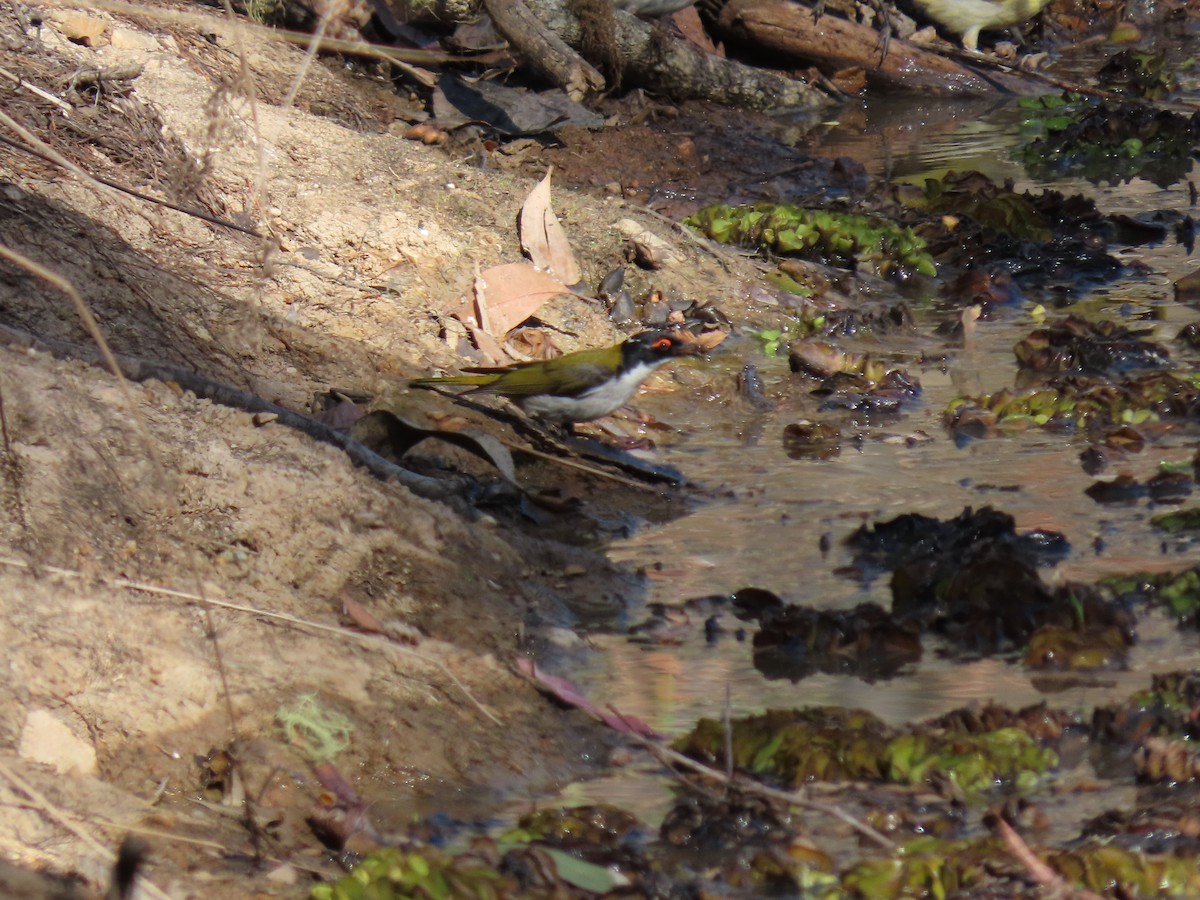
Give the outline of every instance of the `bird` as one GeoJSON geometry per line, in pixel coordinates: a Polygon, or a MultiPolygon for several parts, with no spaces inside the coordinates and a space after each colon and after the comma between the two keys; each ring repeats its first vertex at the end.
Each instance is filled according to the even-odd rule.
{"type": "Polygon", "coordinates": [[[928,16],[954,33],[961,35],[963,47],[971,51],[977,51],[980,30],[1004,28],[1024,22],[1040,12],[1051,0],[914,0],[915,4],[928,16]]]}
{"type": "Polygon", "coordinates": [[[464,369],[471,374],[421,378],[410,381],[410,387],[433,388],[445,385],[469,385],[473,389],[464,393],[492,393],[511,399],[526,413],[535,418],[562,425],[591,421],[610,414],[628,402],[638,388],[656,368],[674,358],[699,353],[699,346],[676,332],[652,329],[633,335],[623,342],[609,347],[582,350],[547,360],[522,362],[506,367],[477,367],[464,369]]]}

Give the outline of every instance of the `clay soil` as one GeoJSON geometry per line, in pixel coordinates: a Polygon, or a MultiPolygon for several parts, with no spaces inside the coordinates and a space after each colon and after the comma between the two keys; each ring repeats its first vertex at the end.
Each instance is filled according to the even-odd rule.
{"type": "MultiPolygon", "coordinates": [[[[6,68],[27,85],[5,81],[4,140],[65,157],[86,172],[273,237],[265,240],[118,192],[9,145],[0,146],[0,237],[6,251],[33,262],[0,261],[0,401],[0,633],[8,681],[0,697],[0,847],[11,862],[80,879],[86,891],[103,889],[118,842],[135,832],[148,844],[145,878],[173,897],[304,896],[315,879],[341,872],[306,820],[326,803],[304,746],[281,727],[278,712],[308,697],[349,722],[348,744],[333,761],[366,800],[485,796],[478,813],[515,796],[546,796],[605,757],[609,738],[581,714],[554,706],[516,673],[513,660],[548,634],[567,644],[581,609],[615,612],[637,597],[638,582],[588,546],[604,517],[660,513],[680,498],[576,483],[564,497],[584,500],[585,515],[522,526],[427,499],[355,467],[342,451],[243,410],[201,399],[168,379],[123,383],[81,354],[95,344],[62,280],[80,295],[116,354],[167,363],[299,411],[331,388],[375,395],[397,390],[407,377],[461,363],[462,334],[447,317],[467,293],[476,268],[520,259],[515,215],[548,160],[539,148],[483,166],[467,150],[403,140],[414,99],[329,59],[305,67],[303,50],[235,26],[201,6],[145,6],[145,16],[49,8],[40,30],[0,11],[6,68]],[[387,634],[364,634],[344,612],[346,597],[371,613],[387,634]],[[137,77],[96,82],[79,74],[132,68],[137,77]],[[604,516],[587,517],[588,494],[605,496],[604,516]],[[27,347],[21,335],[57,343],[55,353],[27,347]],[[237,776],[221,771],[226,753],[240,762],[237,776]],[[28,87],[66,99],[62,108],[28,87]]],[[[660,234],[676,259],[633,285],[706,300],[730,290],[735,277],[656,218],[605,192],[605,176],[590,173],[595,189],[556,189],[555,202],[591,284],[622,259],[622,219],[660,234]]],[[[619,340],[601,308],[564,300],[544,316],[563,351],[619,340]]],[[[661,411],[706,394],[706,387],[661,378],[648,405],[661,411]]]]}

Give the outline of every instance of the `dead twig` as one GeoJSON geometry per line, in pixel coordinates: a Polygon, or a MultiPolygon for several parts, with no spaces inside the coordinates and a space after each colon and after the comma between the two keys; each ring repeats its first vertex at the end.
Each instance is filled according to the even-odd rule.
{"type": "Polygon", "coordinates": [[[996,816],[991,826],[1006,843],[1012,853],[1026,869],[1029,875],[1037,884],[1055,891],[1055,895],[1072,898],[1072,900],[1103,900],[1100,896],[1088,890],[1073,887],[1062,876],[1041,860],[1015,830],[1000,816],[996,816]]]}
{"type": "Polygon", "coordinates": [[[651,491],[660,490],[656,485],[631,478],[593,466],[576,459],[561,456],[537,450],[523,444],[502,440],[499,442],[509,450],[526,454],[556,464],[581,471],[598,478],[605,479],[630,487],[651,491]]]}
{"type": "MultiPolygon", "coordinates": [[[[279,622],[308,631],[333,635],[371,649],[407,656],[436,668],[446,676],[486,718],[498,725],[503,724],[483,703],[476,698],[459,678],[440,660],[398,644],[381,635],[369,635],[348,631],[340,627],[304,619],[285,613],[281,613],[208,597],[197,593],[174,589],[118,577],[97,576],[55,566],[39,565],[37,571],[68,578],[96,580],[111,587],[178,599],[207,607],[225,609],[279,622]]],[[[0,566],[4,566],[32,571],[34,566],[25,561],[0,556],[0,566]]]]}
{"type": "MultiPolygon", "coordinates": [[[[183,206],[164,199],[152,196],[99,175],[88,173],[54,151],[46,152],[0,135],[0,143],[63,169],[75,175],[85,182],[90,182],[102,187],[111,189],[135,199],[154,204],[207,222],[214,225],[240,232],[251,237],[262,239],[267,236],[252,228],[245,227],[198,209],[183,206]]],[[[12,122],[7,116],[0,112],[0,123],[12,122]]]]}
{"type": "Polygon", "coordinates": [[[743,792],[755,794],[796,807],[826,814],[842,821],[862,835],[892,853],[896,848],[895,843],[877,830],[834,804],[826,804],[803,797],[796,793],[775,789],[741,776],[734,776],[727,781],[725,773],[692,759],[681,753],[650,739],[634,733],[629,733],[633,739],[644,746],[665,764],[686,768],[707,778],[735,787],[743,792]]]}
{"type": "Polygon", "coordinates": [[[68,116],[72,111],[72,106],[51,93],[33,84],[4,68],[0,67],[0,77],[4,77],[10,80],[17,86],[26,90],[59,107],[68,116]]]}
{"type": "MultiPolygon", "coordinates": [[[[0,761],[0,776],[7,780],[12,787],[26,796],[41,812],[82,841],[90,850],[105,860],[108,865],[114,864],[117,858],[115,853],[101,842],[78,822],[55,804],[2,761],[0,761]]],[[[141,891],[158,900],[170,900],[169,895],[153,883],[144,875],[140,875],[138,881],[141,891]]]]}
{"type": "Polygon", "coordinates": [[[661,743],[661,736],[639,721],[623,714],[610,705],[606,714],[571,687],[565,691],[560,679],[547,678],[532,661],[519,659],[517,669],[533,684],[611,728],[627,735],[643,746],[667,767],[678,766],[700,774],[718,784],[735,787],[742,791],[782,802],[789,805],[822,813],[839,819],[864,836],[890,852],[894,852],[897,845],[884,835],[839,807],[811,800],[798,794],[774,789],[742,776],[728,776],[721,771],[699,762],[661,743]]]}
{"type": "Polygon", "coordinates": [[[438,479],[420,475],[388,460],[346,435],[309,417],[285,408],[252,394],[184,369],[127,356],[115,357],[110,361],[86,347],[65,342],[43,339],[0,324],[0,343],[35,349],[57,356],[78,359],[102,366],[124,378],[140,382],[153,379],[174,384],[201,397],[222,405],[254,413],[266,413],[274,416],[273,421],[301,432],[313,439],[338,447],[355,463],[383,481],[394,480],[418,496],[446,503],[466,517],[472,513],[471,507],[460,501],[464,492],[458,482],[448,479],[438,479]]]}
{"type": "MultiPolygon", "coordinates": [[[[305,53],[298,67],[287,94],[280,105],[283,111],[291,108],[309,70],[316,57],[329,26],[334,17],[341,15],[346,6],[346,0],[336,0],[329,4],[319,19],[316,29],[309,42],[305,53]]],[[[232,11],[229,4],[229,0],[225,0],[227,10],[232,11]]]]}

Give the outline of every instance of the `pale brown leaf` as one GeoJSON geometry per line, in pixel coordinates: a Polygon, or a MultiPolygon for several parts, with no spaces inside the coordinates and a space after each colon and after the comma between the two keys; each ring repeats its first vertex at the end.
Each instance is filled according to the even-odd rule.
{"type": "Polygon", "coordinates": [[[361,604],[347,593],[343,592],[339,598],[342,604],[343,611],[358,629],[366,633],[382,633],[384,629],[378,620],[361,604]]]}
{"type": "Polygon", "coordinates": [[[704,352],[710,351],[723,342],[728,336],[728,332],[721,330],[714,330],[709,332],[705,332],[693,337],[691,342],[697,345],[704,352]]]}
{"type": "Polygon", "coordinates": [[[476,293],[475,304],[477,316],[476,324],[493,336],[500,337],[533,315],[550,299],[571,292],[562,281],[526,262],[517,262],[491,267],[476,277],[476,293]]]}
{"type": "Polygon", "coordinates": [[[513,357],[519,360],[544,360],[562,356],[561,352],[544,330],[531,328],[519,328],[509,334],[505,347],[513,357]]]}
{"type": "Polygon", "coordinates": [[[551,168],[544,177],[527,196],[520,215],[520,237],[522,248],[534,265],[553,273],[563,284],[572,285],[578,284],[582,279],[581,271],[575,258],[564,228],[551,208],[551,168]]]}

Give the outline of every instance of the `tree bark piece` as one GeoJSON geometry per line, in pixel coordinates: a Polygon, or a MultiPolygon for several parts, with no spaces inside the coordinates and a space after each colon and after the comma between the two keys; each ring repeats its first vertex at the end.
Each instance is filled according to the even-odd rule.
{"type": "Polygon", "coordinates": [[[895,38],[890,40],[886,56],[881,60],[882,35],[877,29],[825,14],[814,21],[811,9],[787,0],[731,0],[719,10],[712,26],[717,35],[728,42],[784,55],[800,64],[815,64],[828,72],[853,67],[863,67],[869,82],[876,86],[893,90],[950,95],[983,95],[1008,92],[1028,93],[1032,90],[1027,80],[1000,72],[983,72],[895,38]]]}
{"type": "Polygon", "coordinates": [[[572,100],[579,101],[587,94],[601,92],[605,86],[604,76],[575,52],[551,28],[547,28],[522,0],[485,0],[484,4],[498,31],[538,74],[562,88],[572,100]]]}
{"type": "MultiPolygon", "coordinates": [[[[798,80],[715,56],[663,32],[656,27],[620,10],[614,10],[615,28],[614,41],[621,58],[624,84],[638,85],[676,100],[702,99],[726,105],[760,109],[822,109],[834,102],[824,91],[798,80]]],[[[578,21],[559,0],[527,0],[527,14],[572,47],[579,48],[581,32],[578,21]]],[[[541,66],[540,48],[527,45],[528,28],[506,25],[497,18],[495,23],[514,47],[533,65],[541,66]]],[[[511,7],[523,5],[522,0],[484,0],[489,11],[496,19],[498,6],[505,15],[511,7]]],[[[560,76],[552,79],[560,85],[564,84],[560,76]]]]}

